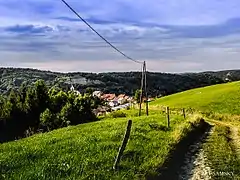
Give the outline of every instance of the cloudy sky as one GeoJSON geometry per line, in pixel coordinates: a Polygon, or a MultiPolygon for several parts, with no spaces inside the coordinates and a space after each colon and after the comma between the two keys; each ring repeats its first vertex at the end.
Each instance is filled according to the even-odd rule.
{"type": "MultiPolygon", "coordinates": [[[[132,0],[66,0],[70,5],[98,31],[118,48],[131,57],[140,61],[147,61],[148,71],[175,72],[190,72],[225,69],[235,69],[240,68],[240,0],[140,0],[136,1],[132,0]]],[[[59,0],[0,0],[0,67],[27,67],[65,72],[70,71],[100,72],[113,71],[133,71],[140,70],[140,65],[126,59],[112,49],[90,30],[87,26],[77,19],[75,15],[59,0]]]]}

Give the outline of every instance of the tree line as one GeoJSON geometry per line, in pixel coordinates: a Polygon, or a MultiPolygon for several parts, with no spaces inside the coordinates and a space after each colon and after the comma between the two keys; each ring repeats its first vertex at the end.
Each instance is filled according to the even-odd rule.
{"type": "MultiPolygon", "coordinates": [[[[12,88],[18,89],[23,82],[24,82],[30,85],[34,82],[39,79],[43,79],[48,87],[53,87],[51,86],[59,87],[65,90],[69,89],[69,84],[74,84],[74,87],[83,93],[88,87],[90,87],[95,90],[99,90],[105,93],[126,94],[132,96],[134,96],[135,91],[138,89],[141,83],[141,77],[142,73],[140,72],[102,73],[83,73],[79,72],[73,73],[59,73],[47,71],[43,71],[32,69],[0,68],[0,92],[7,95],[9,94],[12,88]]],[[[183,91],[194,88],[202,87],[210,85],[218,84],[230,81],[240,80],[240,70],[212,72],[192,73],[173,74],[165,73],[161,73],[147,72],[148,95],[152,97],[169,95],[175,93],[183,91]]]]}
{"type": "Polygon", "coordinates": [[[4,142],[25,137],[31,135],[40,131],[43,132],[50,131],[54,129],[65,127],[69,125],[75,125],[90,122],[97,120],[96,116],[93,112],[93,109],[97,108],[102,102],[97,97],[93,97],[91,93],[79,94],[73,91],[63,91],[62,89],[53,87],[54,88],[48,88],[43,80],[38,80],[34,85],[28,86],[23,83],[20,88],[16,90],[12,90],[8,96],[0,96],[0,142],[4,142]]]}

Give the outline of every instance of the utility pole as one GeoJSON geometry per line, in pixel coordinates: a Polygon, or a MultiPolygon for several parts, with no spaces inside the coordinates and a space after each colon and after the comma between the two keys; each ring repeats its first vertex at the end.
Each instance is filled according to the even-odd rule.
{"type": "Polygon", "coordinates": [[[145,95],[146,101],[146,113],[147,117],[149,115],[148,102],[147,86],[147,72],[146,67],[146,63],[144,60],[142,72],[141,88],[140,100],[139,107],[139,116],[141,116],[141,112],[143,97],[143,95],[145,95]],[[144,88],[144,92],[143,94],[143,90],[144,88]]]}
{"type": "Polygon", "coordinates": [[[141,86],[140,93],[141,93],[140,96],[139,111],[139,116],[141,116],[142,101],[143,97],[143,88],[144,84],[145,70],[145,62],[144,60],[142,72],[141,86]]]}
{"type": "Polygon", "coordinates": [[[148,106],[148,99],[147,86],[147,74],[146,63],[144,60],[144,65],[145,63],[144,67],[145,67],[144,71],[145,85],[145,89],[144,87],[145,92],[146,102],[146,115],[148,116],[149,115],[148,106]]]}

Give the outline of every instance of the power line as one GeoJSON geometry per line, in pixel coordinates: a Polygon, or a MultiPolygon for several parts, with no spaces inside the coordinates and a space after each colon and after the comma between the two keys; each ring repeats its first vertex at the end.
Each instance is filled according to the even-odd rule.
{"type": "MultiPolygon", "coordinates": [[[[136,60],[127,55],[121,51],[116,47],[112,44],[105,38],[99,33],[84,19],[64,0],[61,0],[81,21],[82,21],[94,32],[102,39],[111,47],[116,51],[125,57],[129,60],[130,60],[136,63],[142,64],[143,66],[142,72],[141,87],[140,103],[139,116],[141,116],[141,107],[143,95],[143,88],[144,88],[146,99],[147,97],[148,99],[147,90],[147,77],[146,63],[145,61],[143,62],[136,60]],[[145,88],[144,86],[145,83],[145,88]]],[[[146,113],[148,116],[148,103],[146,103],[146,113]]],[[[149,99],[145,100],[147,101],[149,99]]]]}
{"type": "Polygon", "coordinates": [[[115,50],[119,53],[121,54],[128,59],[136,63],[142,64],[143,63],[130,57],[121,51],[116,47],[113,45],[105,38],[99,33],[85,20],[68,4],[65,0],[60,0],[78,17],[81,21],[82,21],[94,32],[109,45],[115,50]]]}

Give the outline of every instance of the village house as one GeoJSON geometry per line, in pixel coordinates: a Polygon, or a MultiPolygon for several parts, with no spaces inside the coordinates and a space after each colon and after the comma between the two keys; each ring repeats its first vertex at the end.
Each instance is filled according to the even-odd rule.
{"type": "Polygon", "coordinates": [[[93,94],[93,96],[100,98],[101,97],[103,93],[100,91],[94,91],[93,94]]]}
{"type": "Polygon", "coordinates": [[[125,94],[121,94],[116,98],[118,98],[118,102],[119,104],[123,104],[127,102],[126,95],[125,94]]]}
{"type": "Polygon", "coordinates": [[[116,94],[104,94],[100,91],[96,91],[92,94],[95,96],[97,96],[101,98],[102,100],[107,101],[108,106],[109,106],[113,109],[111,110],[123,109],[121,108],[126,108],[130,107],[131,103],[133,103],[133,97],[128,96],[124,94],[119,94],[121,95],[116,96],[116,94]]]}
{"type": "Polygon", "coordinates": [[[101,106],[103,107],[98,107],[97,109],[93,110],[93,112],[96,116],[100,116],[104,115],[104,117],[107,113],[111,112],[111,109],[105,106],[101,106]]]}
{"type": "Polygon", "coordinates": [[[116,95],[114,94],[103,94],[101,97],[102,99],[108,101],[112,101],[115,97],[116,99],[116,95]]]}
{"type": "Polygon", "coordinates": [[[112,107],[118,106],[119,104],[118,100],[119,99],[115,98],[109,102],[109,106],[112,107]]]}

